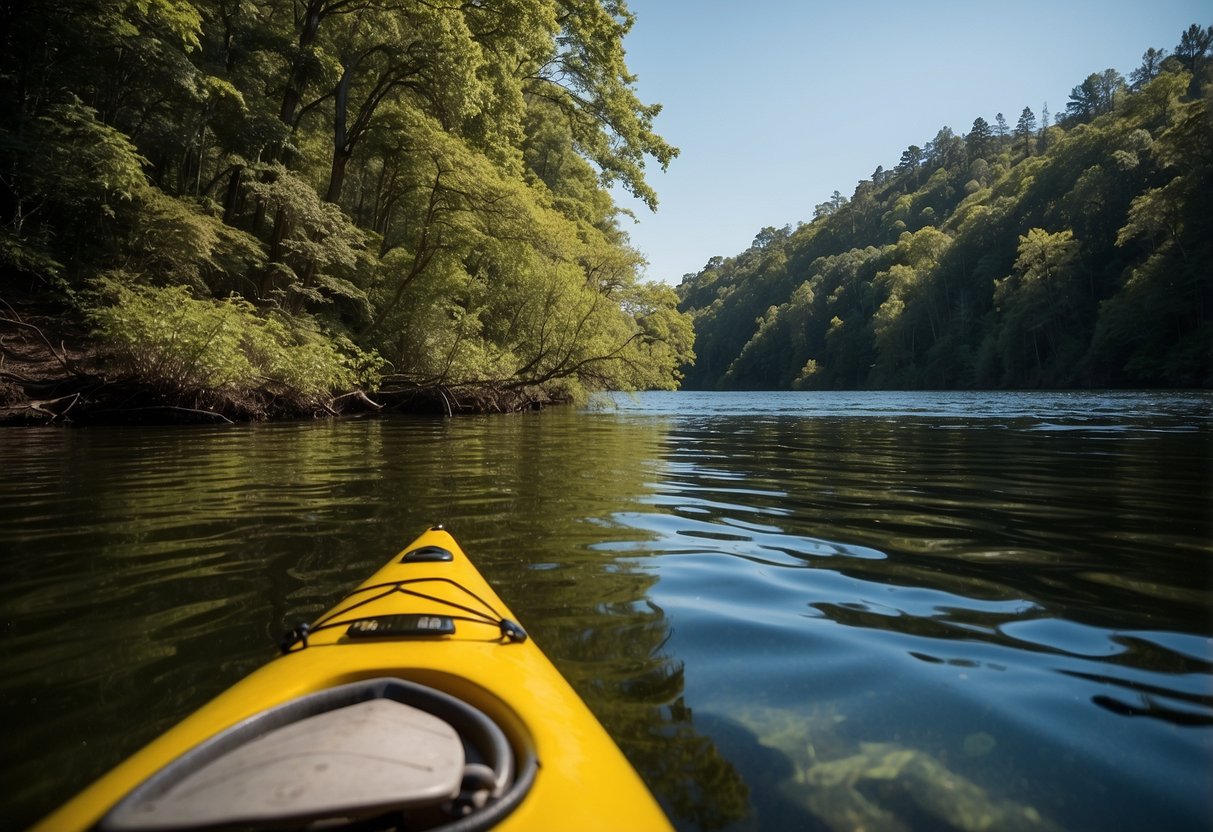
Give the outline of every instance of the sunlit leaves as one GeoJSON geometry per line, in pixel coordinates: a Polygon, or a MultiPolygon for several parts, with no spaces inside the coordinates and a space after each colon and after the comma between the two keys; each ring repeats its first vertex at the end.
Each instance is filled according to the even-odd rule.
{"type": "Polygon", "coordinates": [[[1185,179],[1181,176],[1173,179],[1165,186],[1148,190],[1133,200],[1127,222],[1120,230],[1117,237],[1117,244],[1122,246],[1137,238],[1144,237],[1156,246],[1166,241],[1177,242],[1180,238],[1183,222],[1182,198],[1186,189],[1185,179]]]}
{"type": "Polygon", "coordinates": [[[139,285],[119,274],[97,282],[100,300],[88,313],[111,372],[117,377],[133,378],[172,393],[201,394],[242,394],[263,388],[267,382],[304,395],[325,394],[360,383],[359,370],[365,370],[367,358],[346,341],[343,348],[292,320],[258,316],[249,303],[233,297],[221,301],[194,297],[186,286],[158,288],[139,285]]]}
{"type": "Polygon", "coordinates": [[[618,182],[654,210],[657,203],[656,193],[643,179],[647,157],[657,161],[663,170],[679,153],[652,129],[661,106],[641,104],[635,90],[636,78],[627,70],[622,39],[632,26],[632,18],[623,2],[604,3],[599,0],[556,0],[557,18],[561,32],[547,61],[539,69],[526,85],[527,94],[556,104],[568,120],[577,149],[598,167],[603,184],[609,185],[618,182]]]}
{"type": "Polygon", "coordinates": [[[28,172],[37,196],[83,211],[111,215],[114,202],[131,200],[147,183],[142,169],[143,159],[127,136],[97,120],[95,112],[78,101],[52,107],[38,121],[34,141],[34,158],[28,172]]]}
{"type": "Polygon", "coordinates": [[[173,198],[154,188],[145,188],[140,195],[140,210],[129,241],[127,270],[162,279],[185,284],[195,291],[207,291],[222,296],[241,288],[241,281],[248,272],[260,268],[264,262],[264,253],[257,239],[246,233],[225,224],[219,219],[184,200],[173,198]]]}
{"type": "Polygon", "coordinates": [[[75,100],[50,107],[28,127],[22,139],[9,141],[17,153],[3,181],[11,200],[11,213],[4,217],[6,242],[0,256],[8,265],[44,275],[59,274],[72,257],[83,250],[105,249],[123,228],[118,214],[128,214],[137,206],[136,198],[147,191],[142,158],[128,136],[100,122],[92,109],[75,100]]]}
{"type": "Polygon", "coordinates": [[[1149,52],[1131,90],[1114,70],[1093,74],[1075,89],[1075,108],[1042,138],[1030,107],[1022,108],[1014,136],[1001,113],[990,123],[979,117],[963,143],[944,129],[923,149],[911,144],[892,173],[879,166],[870,181],[859,182],[850,203],[831,199],[768,260],[754,250],[714,261],[679,287],[683,308],[695,314],[699,360],[689,375],[694,386],[772,387],[1042,385],[1210,383],[1213,336],[1208,314],[1213,305],[1213,111],[1185,66],[1208,61],[1204,27],[1191,28],[1181,46],[1184,62],[1149,52]],[[833,280],[834,266],[849,248],[871,244],[885,245],[887,254],[855,279],[833,280]],[[812,287],[815,301],[807,307],[793,298],[800,285],[812,287]]]}
{"type": "MultiPolygon", "coordinates": [[[[317,291],[317,274],[339,276],[342,270],[353,270],[366,237],[336,205],[321,200],[313,187],[280,165],[266,169],[262,178],[251,180],[248,186],[251,192],[276,215],[276,231],[271,255],[277,271],[286,281],[265,280],[259,293],[264,298],[271,298],[276,290],[283,289],[314,301],[322,301],[326,298],[317,291]]],[[[357,298],[362,294],[347,283],[330,277],[324,284],[329,291],[357,298]]]]}

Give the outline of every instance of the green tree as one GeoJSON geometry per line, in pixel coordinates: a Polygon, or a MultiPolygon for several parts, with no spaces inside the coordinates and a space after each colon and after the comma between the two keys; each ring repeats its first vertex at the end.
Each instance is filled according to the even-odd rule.
{"type": "Polygon", "coordinates": [[[1009,134],[1009,128],[1007,120],[1001,112],[996,114],[995,127],[996,135],[1001,139],[1005,139],[1009,134]]]}
{"type": "Polygon", "coordinates": [[[835,190],[829,200],[818,204],[814,209],[814,219],[831,215],[845,207],[848,201],[838,190],[835,190]]]}
{"type": "Polygon", "coordinates": [[[642,105],[635,92],[636,78],[626,68],[623,40],[635,21],[623,0],[555,0],[556,16],[561,32],[557,45],[536,73],[526,81],[525,94],[550,101],[563,112],[571,128],[577,149],[599,168],[602,183],[608,186],[617,182],[654,210],[658,197],[644,179],[645,157],[652,157],[664,170],[679,152],[653,131],[653,121],[661,109],[660,105],[642,105]]]}
{"type": "Polygon", "coordinates": [[[1203,27],[1193,23],[1182,35],[1180,42],[1174,49],[1173,55],[1191,75],[1189,94],[1194,98],[1202,96],[1204,91],[1213,80],[1209,78],[1211,64],[1210,55],[1213,50],[1213,26],[1203,27]]]}
{"type": "Polygon", "coordinates": [[[924,152],[916,145],[911,145],[902,153],[898,167],[898,171],[915,171],[925,158],[924,152]]]}
{"type": "Polygon", "coordinates": [[[915,188],[919,184],[921,177],[921,166],[926,158],[925,152],[918,145],[910,145],[902,154],[896,169],[897,174],[909,175],[915,188]]]}
{"type": "Polygon", "coordinates": [[[991,127],[985,119],[979,116],[974,121],[970,132],[965,136],[966,148],[970,161],[986,157],[990,150],[994,136],[991,127]]]}
{"type": "Polygon", "coordinates": [[[335,81],[318,100],[331,99],[332,145],[329,179],[324,199],[332,203],[340,200],[347,164],[362,140],[379,125],[381,111],[402,97],[458,131],[470,114],[475,99],[483,94],[477,76],[483,69],[483,59],[461,15],[455,10],[421,4],[403,6],[363,3],[357,14],[343,17],[331,38],[331,48],[337,71],[335,81]]]}
{"type": "Polygon", "coordinates": [[[1054,234],[1035,227],[1020,238],[1013,274],[996,282],[994,301],[1000,320],[996,335],[1005,375],[1004,383],[1033,386],[1064,380],[1049,377],[1065,360],[1077,358],[1073,353],[1083,345],[1075,345],[1067,326],[1077,313],[1075,283],[1078,243],[1068,229],[1054,234]]]}
{"type": "Polygon", "coordinates": [[[1187,70],[1194,76],[1198,75],[1213,46],[1213,26],[1202,27],[1197,24],[1193,24],[1182,33],[1180,43],[1175,47],[1174,55],[1187,70]]]}
{"type": "Polygon", "coordinates": [[[1017,140],[1021,142],[1025,156],[1032,156],[1033,142],[1036,131],[1036,116],[1029,107],[1025,107],[1022,112],[1017,122],[1014,135],[1017,140]]]}
{"type": "Polygon", "coordinates": [[[1094,73],[1088,76],[1081,85],[1076,86],[1072,89],[1067,107],[1067,117],[1077,122],[1085,122],[1112,110],[1118,96],[1125,86],[1124,78],[1116,70],[1108,68],[1101,73],[1094,73]]]}
{"type": "Polygon", "coordinates": [[[1167,55],[1167,50],[1150,47],[1142,56],[1142,61],[1139,67],[1130,73],[1129,80],[1131,89],[1138,90],[1156,78],[1162,70],[1163,63],[1167,55]]]}

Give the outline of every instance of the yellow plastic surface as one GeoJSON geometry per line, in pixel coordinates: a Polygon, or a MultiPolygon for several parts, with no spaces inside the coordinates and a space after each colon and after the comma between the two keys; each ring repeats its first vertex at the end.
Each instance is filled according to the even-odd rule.
{"type": "MultiPolygon", "coordinates": [[[[257,670],[148,745],[34,827],[35,832],[66,832],[89,829],[120,799],[150,775],[203,740],[264,709],[324,688],[375,677],[394,676],[446,691],[478,707],[498,723],[516,748],[534,748],[540,766],[530,794],[496,828],[502,830],[669,830],[671,825],[642,781],[604,729],[532,639],[519,643],[503,641],[497,627],[458,619],[453,637],[352,641],[345,637],[345,627],[328,628],[311,635],[308,647],[280,657],[257,670]]],[[[455,554],[452,562],[401,564],[399,554],[317,622],[410,612],[450,615],[462,613],[449,607],[379,585],[410,581],[404,588],[485,612],[484,603],[503,618],[515,618],[446,531],[430,529],[404,551],[435,545],[455,554]],[[472,591],[480,602],[446,581],[412,582],[420,578],[448,578],[472,591]]]]}

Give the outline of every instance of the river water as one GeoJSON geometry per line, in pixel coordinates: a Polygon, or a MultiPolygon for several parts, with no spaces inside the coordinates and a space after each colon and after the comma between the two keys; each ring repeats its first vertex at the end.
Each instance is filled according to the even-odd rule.
{"type": "Polygon", "coordinates": [[[1205,394],[673,394],[619,396],[586,410],[453,420],[385,419],[184,429],[10,429],[0,433],[0,695],[5,709],[3,827],[20,829],[271,655],[287,625],[316,616],[431,523],[444,522],[620,743],[681,830],[1004,829],[1211,828],[1213,812],[1213,398],[1205,394]]]}

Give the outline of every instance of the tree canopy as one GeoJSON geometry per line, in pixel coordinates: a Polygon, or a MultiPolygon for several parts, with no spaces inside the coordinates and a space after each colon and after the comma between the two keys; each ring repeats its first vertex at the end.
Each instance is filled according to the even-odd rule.
{"type": "MultiPolygon", "coordinates": [[[[255,384],[269,366],[255,359],[259,344],[327,364],[301,393],[321,395],[343,385],[490,385],[517,389],[539,386],[567,394],[599,388],[673,387],[692,356],[692,331],[672,293],[639,281],[643,258],[630,247],[607,188],[619,183],[655,210],[658,198],[645,179],[646,164],[668,165],[678,152],[652,129],[660,106],[642,103],[624,59],[623,40],[634,20],[623,0],[507,0],[491,3],[437,3],[418,0],[33,0],[4,6],[0,40],[0,275],[9,290],[60,306],[92,321],[97,346],[112,358],[109,370],[146,377],[185,332],[220,314],[227,322],[245,374],[224,384],[255,384]],[[177,329],[154,326],[181,317],[177,329]],[[130,312],[110,313],[120,299],[130,312]]],[[[152,382],[215,391],[218,376],[173,373],[152,382]]],[[[217,360],[221,337],[198,344],[201,357],[217,360]]]]}
{"type": "Polygon", "coordinates": [[[992,124],[980,115],[962,140],[945,128],[924,148],[911,144],[893,171],[878,168],[872,179],[859,182],[850,200],[840,195],[817,207],[813,221],[773,234],[764,231],[749,250],[732,257],[715,257],[678,287],[682,310],[693,314],[698,362],[688,370],[686,385],[695,388],[954,388],[958,387],[1213,386],[1213,29],[1193,25],[1173,50],[1149,48],[1129,83],[1113,68],[1091,74],[1074,88],[1065,112],[1050,126],[1025,105],[1013,129],[1000,112],[992,124]]]}

